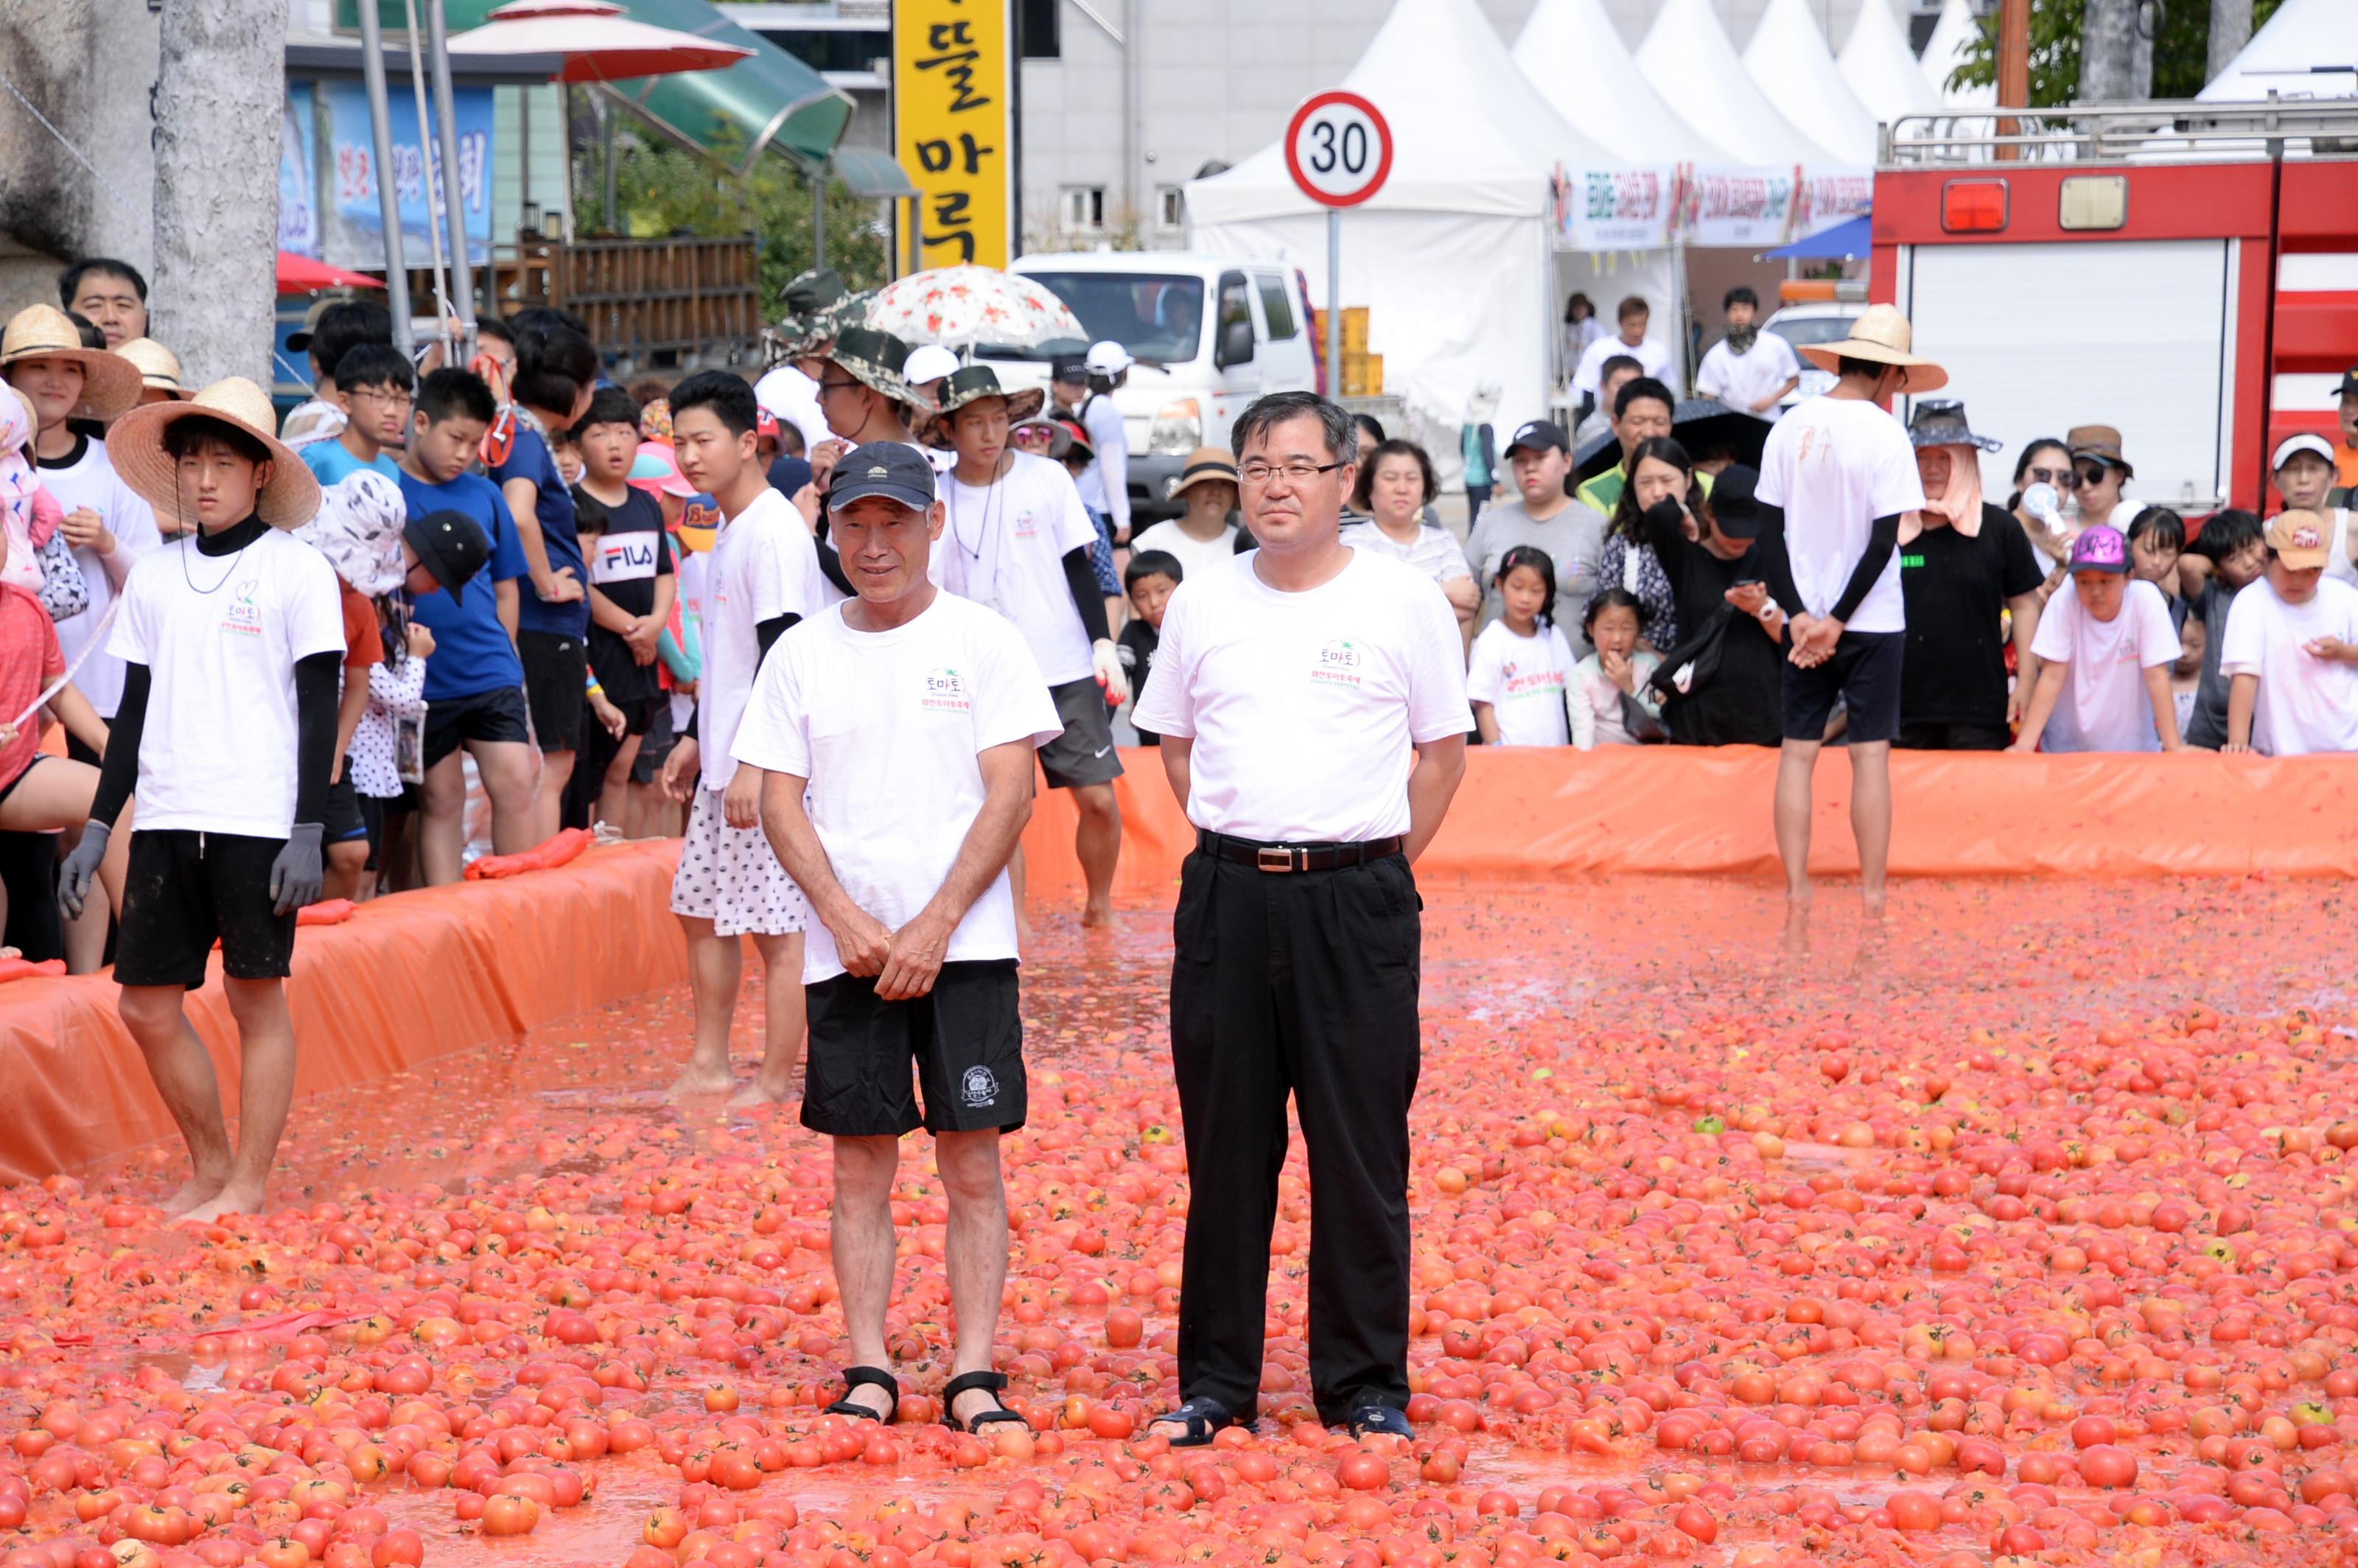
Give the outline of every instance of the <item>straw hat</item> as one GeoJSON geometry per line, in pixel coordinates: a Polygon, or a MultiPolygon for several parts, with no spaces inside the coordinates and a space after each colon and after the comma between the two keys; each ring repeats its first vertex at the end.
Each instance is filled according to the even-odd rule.
{"type": "Polygon", "coordinates": [[[47,305],[34,305],[11,317],[0,337],[0,368],[26,360],[52,358],[73,361],[83,368],[84,396],[72,411],[72,416],[106,422],[120,416],[137,404],[142,388],[140,369],[115,352],[84,348],[79,332],[63,311],[47,305]]]}
{"type": "Polygon", "coordinates": [[[1849,337],[1838,341],[1801,347],[1799,352],[1818,368],[1839,374],[1839,361],[1844,358],[1902,367],[1909,371],[1906,390],[1912,395],[1934,391],[1947,384],[1948,373],[1933,361],[1911,353],[1912,334],[1909,319],[1893,305],[1871,305],[1854,321],[1849,337]]]}
{"type": "Polygon", "coordinates": [[[129,362],[139,371],[145,388],[164,392],[176,400],[187,398],[190,394],[181,382],[181,367],[175,354],[168,348],[152,339],[143,337],[128,340],[113,351],[129,362]]]}
{"type": "Polygon", "coordinates": [[[274,472],[257,500],[257,511],[263,521],[274,527],[292,530],[312,520],[320,506],[320,485],[298,455],[273,435],[274,411],[269,396],[249,380],[233,376],[210,384],[187,400],[144,405],[124,415],[109,433],[108,454],[114,467],[131,489],[161,513],[176,516],[181,512],[177,461],[164,449],[163,436],[168,425],[189,416],[205,415],[236,427],[266,447],[273,463],[274,472]]]}

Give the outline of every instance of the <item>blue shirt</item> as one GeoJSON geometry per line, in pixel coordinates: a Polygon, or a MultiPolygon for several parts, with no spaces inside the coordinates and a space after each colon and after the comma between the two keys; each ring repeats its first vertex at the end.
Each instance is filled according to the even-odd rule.
{"type": "Polygon", "coordinates": [[[575,579],[585,587],[585,598],[571,602],[555,603],[540,600],[528,580],[521,595],[519,630],[584,638],[590,622],[586,592],[589,576],[578,538],[576,504],[543,438],[520,421],[508,461],[490,470],[491,481],[503,488],[512,480],[526,480],[537,487],[535,512],[551,571],[570,568],[575,579]]]}
{"type": "Polygon", "coordinates": [[[480,476],[463,473],[447,483],[433,486],[402,471],[397,477],[411,516],[420,516],[441,510],[455,510],[471,517],[482,527],[492,546],[486,563],[456,601],[446,589],[416,597],[411,618],[432,632],[437,646],[427,663],[423,697],[428,705],[523,686],[523,672],[517,653],[497,616],[495,584],[525,577],[526,568],[515,525],[498,488],[480,476]]]}
{"type": "Polygon", "coordinates": [[[297,452],[323,487],[334,485],[352,473],[365,470],[373,470],[391,479],[399,480],[402,476],[397,464],[391,456],[381,450],[374,460],[365,462],[352,454],[338,438],[309,443],[297,452]]]}

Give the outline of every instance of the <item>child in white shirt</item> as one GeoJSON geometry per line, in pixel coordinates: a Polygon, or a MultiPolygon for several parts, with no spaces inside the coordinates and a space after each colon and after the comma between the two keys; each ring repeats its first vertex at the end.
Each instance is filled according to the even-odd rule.
{"type": "Polygon", "coordinates": [[[2032,649],[2043,665],[2012,752],[2028,753],[2043,748],[2050,752],[2178,751],[2181,745],[2169,670],[2183,651],[2161,591],[2151,581],[2130,578],[2130,554],[2125,537],[2106,524],[2085,528],[2073,543],[2069,563],[2074,591],[2053,596],[2039,621],[2032,649]]]}
{"type": "Polygon", "coordinates": [[[1501,617],[1475,638],[1466,687],[1480,740],[1493,745],[1562,746],[1569,741],[1565,694],[1574,662],[1569,643],[1553,622],[1556,576],[1552,558],[1536,546],[1517,546],[1503,556],[1495,578],[1505,605],[1501,617]]]}
{"type": "Polygon", "coordinates": [[[1628,724],[1624,698],[1636,703],[1648,717],[1660,720],[1659,699],[1646,684],[1662,661],[1660,653],[1636,647],[1646,619],[1646,607],[1633,593],[1618,586],[1605,589],[1592,599],[1585,613],[1585,632],[1595,652],[1578,661],[1568,695],[1573,745],[1585,752],[1604,745],[1639,745],[1628,724]]]}
{"type": "Polygon", "coordinates": [[[2220,667],[2231,679],[2225,752],[2284,756],[2358,751],[2358,587],[2327,577],[2334,535],[2331,523],[2317,512],[2291,508],[2270,520],[2264,536],[2270,555],[2263,581],[2236,596],[2227,619],[2220,667]]]}

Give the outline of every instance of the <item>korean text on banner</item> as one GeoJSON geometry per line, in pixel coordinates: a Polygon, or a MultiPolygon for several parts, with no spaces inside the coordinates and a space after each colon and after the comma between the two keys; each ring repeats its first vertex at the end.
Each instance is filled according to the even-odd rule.
{"type": "Polygon", "coordinates": [[[1683,222],[1687,243],[1701,246],[1760,247],[1780,243],[1790,237],[1801,170],[1797,168],[1698,167],[1690,170],[1685,179],[1683,222]]]}
{"type": "Polygon", "coordinates": [[[1013,121],[1015,64],[1010,0],[895,0],[892,102],[897,157],[920,189],[922,258],[927,266],[969,264],[1002,268],[1012,259],[1017,235],[1013,121]]]}
{"type": "Polygon", "coordinates": [[[1568,173],[1559,165],[1553,181],[1559,244],[1565,249],[1594,252],[1654,249],[1670,243],[1675,213],[1676,172],[1671,167],[1576,170],[1568,173]]]}
{"type": "MultiPolygon", "coordinates": [[[[384,248],[373,140],[363,84],[355,79],[320,81],[315,88],[327,109],[328,131],[320,260],[341,267],[383,267],[384,248]]],[[[427,202],[438,221],[445,211],[438,137],[422,149],[414,99],[405,92],[394,92],[388,103],[391,151],[406,255],[427,257],[427,202]]],[[[465,86],[455,89],[453,110],[470,261],[480,265],[488,263],[489,205],[492,156],[492,92],[489,86],[465,86]]]]}
{"type": "Polygon", "coordinates": [[[281,139],[277,250],[318,259],[321,242],[316,156],[316,121],[313,88],[307,81],[287,85],[281,139]]]}

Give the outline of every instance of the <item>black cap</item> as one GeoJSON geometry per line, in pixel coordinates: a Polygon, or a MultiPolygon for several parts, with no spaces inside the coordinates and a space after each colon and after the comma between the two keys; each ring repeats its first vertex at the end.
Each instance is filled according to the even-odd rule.
{"type": "Polygon", "coordinates": [[[1502,456],[1511,456],[1517,449],[1528,449],[1537,453],[1552,449],[1569,453],[1571,449],[1570,438],[1560,426],[1546,420],[1533,420],[1518,428],[1503,450],[1502,456]]]}
{"type": "Polygon", "coordinates": [[[402,536],[453,600],[460,602],[463,587],[489,559],[490,543],[481,524],[461,512],[448,509],[407,518],[402,536]]]}
{"type": "Polygon", "coordinates": [[[915,448],[892,441],[876,441],[857,448],[838,460],[830,477],[827,496],[830,510],[841,510],[856,501],[879,495],[915,511],[926,510],[936,500],[935,471],[925,456],[915,448]]]}
{"type": "Polygon", "coordinates": [[[1085,357],[1080,355],[1062,355],[1053,358],[1051,376],[1053,382],[1075,384],[1085,383],[1089,378],[1085,357]]]}
{"type": "Polygon", "coordinates": [[[1756,491],[1758,475],[1757,470],[1739,464],[1724,469],[1713,479],[1708,496],[1708,507],[1718,532],[1733,539],[1758,538],[1763,525],[1756,491]]]}
{"type": "Polygon", "coordinates": [[[2353,366],[2343,372],[2338,389],[2338,396],[2358,395],[2358,366],[2353,366]]]}

